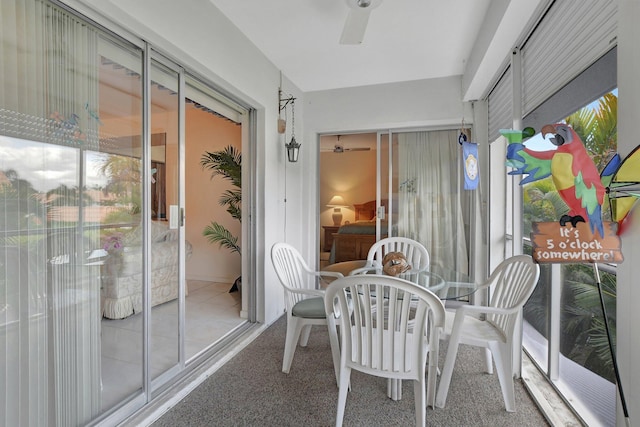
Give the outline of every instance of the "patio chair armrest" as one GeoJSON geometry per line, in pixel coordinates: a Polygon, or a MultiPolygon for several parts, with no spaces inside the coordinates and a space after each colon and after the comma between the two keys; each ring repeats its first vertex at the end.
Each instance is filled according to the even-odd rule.
{"type": "Polygon", "coordinates": [[[316,275],[320,277],[326,277],[343,278],[344,276],[343,274],[339,272],[323,271],[320,271],[316,272],[316,275]]]}
{"type": "Polygon", "coordinates": [[[289,292],[305,295],[312,296],[324,297],[325,291],[320,289],[290,289],[289,292]]]}
{"type": "Polygon", "coordinates": [[[460,315],[461,316],[470,315],[489,314],[508,315],[518,311],[520,307],[510,308],[501,308],[491,307],[479,305],[462,305],[456,309],[456,316],[460,315]]]}

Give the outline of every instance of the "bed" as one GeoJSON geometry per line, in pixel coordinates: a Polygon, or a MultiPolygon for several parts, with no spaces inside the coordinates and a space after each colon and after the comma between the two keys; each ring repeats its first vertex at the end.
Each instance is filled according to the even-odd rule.
{"type": "MultiPolygon", "coordinates": [[[[343,224],[333,236],[333,243],[329,260],[330,264],[347,261],[366,259],[370,248],[376,240],[376,201],[373,200],[362,204],[355,204],[355,223],[343,224]]],[[[386,221],[381,221],[381,229],[387,230],[386,221]]],[[[382,200],[382,205],[387,209],[388,205],[386,200],[382,200]]],[[[381,237],[386,237],[385,233],[381,237]]]]}

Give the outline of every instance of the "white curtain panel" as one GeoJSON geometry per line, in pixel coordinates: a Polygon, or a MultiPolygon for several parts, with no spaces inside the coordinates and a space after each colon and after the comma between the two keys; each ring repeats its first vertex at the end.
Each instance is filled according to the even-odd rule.
{"type": "Polygon", "coordinates": [[[5,403],[0,415],[0,425],[82,425],[100,412],[100,272],[87,261],[87,254],[99,244],[99,227],[84,223],[85,154],[99,147],[97,129],[98,74],[97,33],[62,10],[41,0],[0,0],[0,52],[2,59],[0,79],[0,224],[0,323],[0,358],[4,359],[4,369],[0,370],[0,402],[5,403]]]}
{"type": "Polygon", "coordinates": [[[398,234],[421,242],[429,251],[431,262],[462,273],[468,273],[468,256],[461,202],[462,187],[461,182],[461,147],[458,143],[458,131],[445,131],[429,131],[398,134],[398,234]]]}

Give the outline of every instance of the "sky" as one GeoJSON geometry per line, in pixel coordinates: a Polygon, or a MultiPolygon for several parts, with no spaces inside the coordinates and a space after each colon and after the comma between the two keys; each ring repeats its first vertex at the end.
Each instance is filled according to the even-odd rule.
{"type": "MultiPolygon", "coordinates": [[[[19,178],[30,182],[37,191],[46,192],[63,184],[72,187],[77,187],[79,183],[78,171],[80,150],[77,148],[38,142],[4,136],[0,135],[0,171],[16,170],[19,178]]],[[[99,170],[101,155],[94,152],[87,152],[86,187],[102,186],[106,182],[105,177],[100,175],[99,170]]]]}

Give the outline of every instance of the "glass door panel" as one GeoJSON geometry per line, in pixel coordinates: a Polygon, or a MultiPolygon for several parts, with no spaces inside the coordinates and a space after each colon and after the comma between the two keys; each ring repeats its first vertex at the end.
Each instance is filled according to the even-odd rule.
{"type": "Polygon", "coordinates": [[[419,241],[426,247],[430,255],[431,265],[435,264],[463,273],[468,274],[468,257],[465,217],[462,200],[460,146],[457,141],[458,131],[451,130],[396,133],[392,135],[388,163],[387,184],[381,182],[382,188],[388,185],[390,235],[406,237],[419,241]]]}
{"type": "Polygon", "coordinates": [[[394,145],[390,138],[395,136],[395,134],[385,133],[378,133],[377,184],[377,205],[384,208],[384,219],[379,213],[376,217],[376,240],[390,236],[397,235],[397,228],[394,223],[395,217],[392,210],[397,209],[397,203],[394,203],[393,182],[394,178],[393,174],[398,169],[393,165],[393,161],[397,162],[396,157],[391,155],[394,145]]]}
{"type": "Polygon", "coordinates": [[[53,4],[22,1],[9,9],[0,31],[0,48],[3,52],[3,72],[0,81],[0,237],[0,353],[7,358],[0,377],[0,400],[4,401],[0,425],[83,425],[130,396],[142,394],[141,319],[133,313],[135,294],[141,290],[140,281],[119,282],[127,263],[141,265],[143,255],[126,249],[141,222],[141,161],[133,155],[132,136],[141,134],[142,112],[141,51],[130,46],[116,45],[106,35],[53,4]],[[39,22],[37,26],[23,26],[20,22],[39,22]]]}
{"type": "Polygon", "coordinates": [[[241,305],[244,292],[241,285],[242,263],[241,248],[242,236],[241,211],[242,201],[241,178],[242,156],[242,114],[230,107],[221,96],[194,78],[186,76],[185,121],[185,203],[187,218],[185,226],[186,270],[188,294],[185,300],[185,358],[189,363],[246,320],[241,318],[241,305]]]}
{"type": "Polygon", "coordinates": [[[143,260],[142,245],[142,163],[141,159],[142,123],[142,52],[128,50],[104,37],[99,43],[99,104],[94,114],[99,121],[100,152],[88,152],[86,170],[91,180],[94,193],[99,194],[101,256],[95,261],[101,263],[101,370],[102,410],[107,410],[131,396],[141,393],[143,384],[142,271],[143,260]]]}
{"type": "Polygon", "coordinates": [[[151,308],[149,334],[149,370],[154,388],[167,380],[169,376],[156,381],[162,375],[179,364],[179,301],[180,271],[179,230],[180,226],[179,209],[179,108],[180,102],[178,94],[179,77],[178,73],[153,60],[150,72],[151,86],[151,101],[150,110],[151,128],[150,167],[150,194],[147,199],[150,203],[150,274],[148,281],[151,308]]]}

